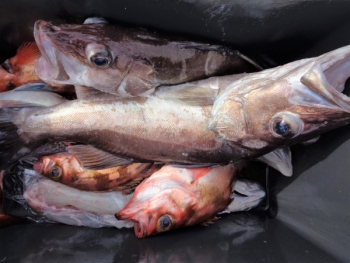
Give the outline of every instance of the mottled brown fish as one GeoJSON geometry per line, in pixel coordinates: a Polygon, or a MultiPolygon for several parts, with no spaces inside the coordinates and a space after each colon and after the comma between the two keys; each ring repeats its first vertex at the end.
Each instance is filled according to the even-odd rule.
{"type": "MultiPolygon", "coordinates": [[[[233,82],[228,82],[229,77],[214,77],[201,82],[203,90],[215,90],[221,93],[216,97],[214,105],[198,106],[157,97],[117,99],[113,96],[70,101],[55,106],[39,108],[5,109],[0,110],[0,150],[1,166],[6,167],[14,157],[51,140],[71,141],[88,144],[69,147],[69,151],[82,161],[85,168],[93,167],[100,169],[126,164],[137,161],[146,162],[180,163],[196,165],[225,163],[242,159],[256,158],[279,148],[309,140],[327,131],[350,123],[350,99],[342,92],[345,83],[350,74],[350,45],[315,58],[305,59],[257,73],[246,74],[237,80],[237,76],[232,76],[233,82]]],[[[180,89],[185,90],[183,83],[180,89]]]]}
{"type": "Polygon", "coordinates": [[[83,168],[81,163],[74,155],[66,153],[59,153],[57,154],[42,157],[35,163],[34,168],[36,171],[50,179],[80,190],[91,191],[122,191],[127,194],[133,191],[136,186],[156,171],[163,166],[150,163],[136,163],[100,170],[87,170],[83,168]]]}
{"type": "MultiPolygon", "coordinates": [[[[89,87],[124,97],[147,95],[153,92],[155,88],[161,85],[171,85],[201,79],[215,75],[221,75],[256,71],[257,69],[250,60],[237,51],[221,45],[210,45],[206,43],[190,41],[181,37],[171,36],[138,28],[130,28],[109,24],[105,21],[89,19],[82,25],[63,24],[57,26],[45,21],[36,21],[34,29],[34,36],[42,55],[36,67],[36,72],[41,79],[50,84],[70,84],[78,87],[82,86],[89,87]]],[[[77,89],[78,96],[81,95],[77,89]]]]}
{"type": "Polygon", "coordinates": [[[151,176],[137,187],[133,196],[126,206],[116,214],[116,218],[120,220],[130,220],[135,223],[134,228],[135,233],[138,238],[142,238],[176,228],[194,225],[204,223],[214,218],[216,214],[224,210],[233,200],[231,196],[237,176],[245,164],[243,163],[237,163],[213,168],[200,168],[188,169],[169,166],[165,166],[151,176]]]}

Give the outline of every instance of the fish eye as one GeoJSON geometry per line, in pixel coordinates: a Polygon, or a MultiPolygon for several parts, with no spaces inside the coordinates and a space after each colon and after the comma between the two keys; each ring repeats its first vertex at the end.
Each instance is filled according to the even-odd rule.
{"type": "Polygon", "coordinates": [[[89,44],[86,48],[86,56],[88,60],[91,65],[97,68],[106,68],[110,66],[112,61],[112,56],[108,49],[103,45],[92,43],[93,44],[89,44]]]}
{"type": "Polygon", "coordinates": [[[272,117],[271,121],[270,122],[270,127],[269,127],[271,132],[275,137],[290,138],[296,137],[298,135],[302,132],[304,125],[303,121],[299,118],[299,116],[290,112],[281,112],[272,117]]]}
{"type": "Polygon", "coordinates": [[[166,231],[170,229],[172,227],[173,223],[173,222],[172,218],[168,215],[164,215],[162,216],[158,219],[157,226],[157,230],[160,232],[166,231]]]}
{"type": "Polygon", "coordinates": [[[49,171],[49,174],[50,178],[56,181],[60,180],[62,177],[63,173],[61,168],[57,166],[53,166],[49,171]]]}

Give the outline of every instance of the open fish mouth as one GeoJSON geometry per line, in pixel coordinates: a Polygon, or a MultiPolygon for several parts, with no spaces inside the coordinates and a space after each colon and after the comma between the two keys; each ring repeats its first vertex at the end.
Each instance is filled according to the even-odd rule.
{"type": "Polygon", "coordinates": [[[50,23],[43,21],[36,21],[34,28],[34,37],[42,56],[38,60],[35,70],[37,75],[46,82],[51,83],[53,79],[55,82],[59,82],[63,84],[70,78],[62,64],[61,57],[59,53],[53,46],[49,38],[45,32],[49,27],[52,30],[59,30],[59,28],[51,25],[50,23]]]}
{"type": "Polygon", "coordinates": [[[343,111],[350,112],[350,98],[344,93],[345,85],[350,76],[350,45],[349,45],[327,53],[317,59],[309,71],[301,77],[300,82],[321,96],[329,102],[334,105],[341,108],[343,111]]]}

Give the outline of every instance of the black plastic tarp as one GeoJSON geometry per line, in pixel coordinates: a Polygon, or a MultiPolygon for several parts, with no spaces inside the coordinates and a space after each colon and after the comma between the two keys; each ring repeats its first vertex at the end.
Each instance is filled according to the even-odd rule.
{"type": "MultiPolygon", "coordinates": [[[[212,226],[187,228],[140,240],[135,237],[132,230],[104,229],[92,229],[58,225],[33,224],[13,226],[0,230],[0,262],[279,262],[350,262],[350,256],[350,127],[346,126],[322,135],[320,141],[308,146],[298,145],[292,148],[293,153],[294,175],[290,178],[283,177],[271,169],[270,181],[271,191],[275,197],[271,199],[270,208],[267,212],[241,213],[224,216],[212,226]]],[[[33,40],[32,33],[34,21],[41,19],[59,22],[80,23],[90,16],[102,16],[113,23],[123,23],[151,28],[194,38],[199,38],[214,42],[223,42],[247,54],[266,67],[271,67],[299,59],[318,55],[336,48],[350,44],[350,1],[304,1],[270,0],[265,1],[225,0],[96,0],[77,1],[13,0],[0,2],[0,57],[2,61],[14,54],[17,47],[24,41],[33,40]]]]}

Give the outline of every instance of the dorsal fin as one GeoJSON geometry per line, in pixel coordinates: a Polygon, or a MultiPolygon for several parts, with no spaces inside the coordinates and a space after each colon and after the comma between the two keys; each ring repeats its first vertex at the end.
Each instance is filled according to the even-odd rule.
{"type": "Polygon", "coordinates": [[[77,145],[73,146],[68,146],[67,151],[75,156],[83,165],[84,169],[98,170],[110,168],[131,163],[134,159],[129,159],[123,158],[93,147],[89,145],[77,145]]]}
{"type": "Polygon", "coordinates": [[[37,59],[41,56],[41,54],[35,42],[24,42],[17,50],[16,56],[17,60],[17,64],[20,65],[25,65],[37,59]]]}
{"type": "Polygon", "coordinates": [[[88,18],[85,20],[83,24],[108,24],[108,21],[101,17],[91,17],[89,18],[88,18]]]}

